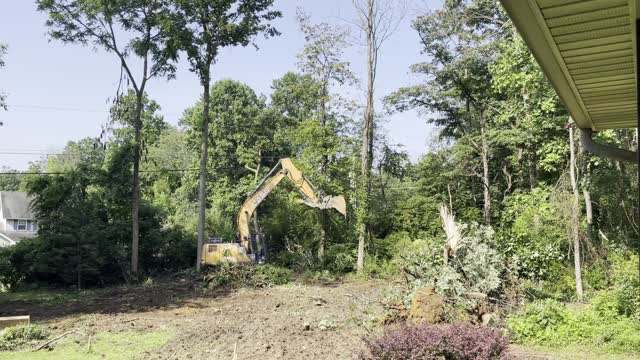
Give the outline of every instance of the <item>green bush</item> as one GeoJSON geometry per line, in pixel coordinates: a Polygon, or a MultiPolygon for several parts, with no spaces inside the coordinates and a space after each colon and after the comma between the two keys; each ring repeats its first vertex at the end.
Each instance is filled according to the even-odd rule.
{"type": "Polygon", "coordinates": [[[19,326],[6,328],[0,332],[0,351],[13,351],[28,346],[34,342],[46,339],[48,335],[46,331],[42,327],[35,325],[27,325],[25,326],[19,326]]]}
{"type": "Polygon", "coordinates": [[[540,345],[554,347],[561,347],[569,345],[587,346],[591,348],[608,352],[640,353],[640,323],[629,318],[615,314],[616,301],[606,294],[596,299],[591,304],[575,308],[569,308],[554,300],[537,301],[530,304],[521,312],[509,318],[508,326],[514,342],[527,345],[540,345]]]}
{"type": "Polygon", "coordinates": [[[328,246],[325,253],[324,268],[334,273],[343,274],[349,273],[355,269],[356,259],[356,250],[354,246],[350,244],[333,244],[328,246]]]}
{"type": "Polygon", "coordinates": [[[209,267],[205,269],[206,273],[204,277],[204,281],[210,288],[227,287],[235,288],[244,287],[251,287],[260,288],[286,284],[290,282],[293,274],[292,270],[272,265],[265,265],[253,266],[224,264],[222,265],[209,267]]]}
{"type": "Polygon", "coordinates": [[[512,340],[518,343],[528,343],[542,341],[546,341],[553,338],[559,326],[565,323],[569,315],[567,309],[560,303],[554,300],[548,299],[534,302],[529,305],[519,314],[510,318],[508,324],[509,328],[512,332],[512,340]]]}
{"type": "Polygon", "coordinates": [[[293,272],[289,269],[272,265],[261,265],[256,268],[256,275],[266,282],[272,285],[284,285],[290,282],[292,277],[293,272]]]}
{"type": "Polygon", "coordinates": [[[398,269],[393,262],[388,260],[384,259],[377,258],[366,253],[365,258],[363,273],[367,278],[388,278],[393,276],[398,273],[398,269]]]}
{"type": "Polygon", "coordinates": [[[498,232],[499,249],[510,261],[520,277],[533,280],[555,280],[559,272],[562,272],[562,264],[566,259],[565,251],[566,225],[560,215],[561,211],[551,199],[551,190],[542,186],[529,193],[517,192],[505,198],[504,203],[505,208],[501,215],[501,228],[498,232]]]}

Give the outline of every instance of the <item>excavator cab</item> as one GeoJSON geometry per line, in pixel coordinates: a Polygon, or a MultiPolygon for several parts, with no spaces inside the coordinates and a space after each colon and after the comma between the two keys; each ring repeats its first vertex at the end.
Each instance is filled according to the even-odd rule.
{"type": "Polygon", "coordinates": [[[209,238],[207,242],[203,247],[202,258],[201,260],[203,264],[212,265],[216,265],[224,263],[239,264],[251,263],[252,261],[247,252],[238,242],[226,242],[221,238],[209,238]]]}

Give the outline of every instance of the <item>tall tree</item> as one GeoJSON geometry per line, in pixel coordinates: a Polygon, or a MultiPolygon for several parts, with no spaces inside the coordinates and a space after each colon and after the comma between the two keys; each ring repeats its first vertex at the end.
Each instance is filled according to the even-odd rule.
{"type": "Polygon", "coordinates": [[[365,242],[368,231],[367,216],[369,212],[369,199],[371,191],[371,169],[373,161],[374,138],[375,100],[374,94],[377,72],[379,51],[384,43],[393,34],[404,14],[402,9],[399,14],[393,10],[404,7],[397,2],[393,2],[384,0],[352,0],[358,15],[356,24],[366,38],[367,58],[367,76],[366,107],[364,112],[361,141],[360,170],[361,179],[358,191],[358,212],[357,216],[358,238],[357,271],[361,272],[364,268],[365,242]]]}
{"type": "MultiPolygon", "coordinates": [[[[7,48],[6,44],[2,43],[0,43],[0,68],[4,67],[5,63],[3,58],[6,54],[7,52],[7,48]]],[[[2,109],[7,110],[6,97],[6,95],[0,91],[0,109],[2,109]]],[[[0,126],[2,126],[3,122],[0,122],[0,126]]]]}
{"type": "MultiPolygon", "coordinates": [[[[355,77],[349,68],[351,63],[342,60],[344,51],[349,45],[348,40],[349,32],[345,29],[334,27],[326,23],[313,24],[308,15],[299,10],[297,16],[300,29],[304,35],[306,43],[302,51],[298,56],[299,61],[298,65],[303,74],[311,77],[319,86],[319,109],[315,112],[315,119],[307,119],[301,123],[307,134],[313,134],[314,139],[308,139],[313,143],[317,143],[313,151],[319,174],[317,185],[320,191],[326,193],[331,163],[337,154],[337,136],[336,110],[331,108],[337,107],[339,97],[331,95],[331,87],[335,85],[350,85],[355,83],[355,77]]],[[[326,238],[327,214],[322,210],[319,215],[321,226],[321,232],[318,243],[317,257],[322,260],[324,256],[326,238]]]]}
{"type": "Polygon", "coordinates": [[[532,189],[545,183],[549,185],[556,180],[556,174],[564,169],[566,161],[566,132],[565,128],[567,114],[556,93],[544,76],[535,59],[513,26],[508,26],[510,35],[499,41],[499,52],[494,63],[489,66],[494,95],[497,99],[496,107],[495,126],[492,130],[492,143],[506,150],[505,166],[513,178],[513,188],[520,188],[527,185],[532,189]]]}
{"type": "Polygon", "coordinates": [[[0,175],[0,191],[18,191],[20,187],[20,179],[19,172],[6,166],[0,167],[0,172],[2,172],[2,175],[0,175]]]}
{"type": "Polygon", "coordinates": [[[156,0],[37,0],[38,10],[47,13],[49,17],[46,23],[51,38],[66,43],[85,45],[91,44],[115,55],[118,59],[127,84],[133,88],[136,96],[135,110],[131,122],[134,128],[132,198],[132,226],[131,271],[135,278],[138,271],[140,186],[139,175],[141,152],[141,138],[143,103],[143,98],[148,81],[157,77],[173,78],[175,71],[174,63],[177,58],[177,49],[168,34],[166,27],[160,25],[165,23],[166,7],[164,1],[156,0]],[[142,66],[135,66],[129,55],[134,55],[140,62],[142,66]]]}
{"type": "Polygon", "coordinates": [[[576,287],[576,292],[578,300],[582,300],[583,293],[581,251],[580,242],[580,202],[577,176],[577,167],[575,135],[575,124],[571,118],[568,126],[569,134],[570,160],[570,178],[573,196],[572,199],[572,232],[573,240],[574,262],[575,279],[576,287]]]}
{"type": "Polygon", "coordinates": [[[426,75],[427,80],[424,84],[402,89],[388,97],[388,101],[402,111],[409,108],[424,108],[435,114],[431,121],[441,127],[441,136],[455,140],[460,149],[476,161],[469,167],[481,181],[483,200],[483,221],[489,226],[492,218],[492,178],[490,173],[492,152],[490,141],[490,127],[493,121],[495,100],[492,96],[490,66],[495,60],[498,41],[504,36],[504,15],[494,1],[474,0],[446,1],[443,8],[420,16],[413,22],[423,45],[423,53],[429,56],[429,61],[413,65],[414,72],[426,75]]]}
{"type": "Polygon", "coordinates": [[[197,75],[203,89],[203,101],[204,105],[201,137],[200,158],[198,244],[196,266],[199,270],[202,247],[204,243],[206,204],[206,189],[208,153],[208,137],[211,77],[211,68],[217,59],[221,49],[226,47],[241,46],[248,46],[258,34],[263,34],[268,37],[279,35],[278,31],[268,23],[282,15],[279,11],[271,10],[274,0],[177,0],[173,12],[171,29],[182,29],[178,38],[182,47],[186,52],[191,65],[191,71],[197,75]]]}

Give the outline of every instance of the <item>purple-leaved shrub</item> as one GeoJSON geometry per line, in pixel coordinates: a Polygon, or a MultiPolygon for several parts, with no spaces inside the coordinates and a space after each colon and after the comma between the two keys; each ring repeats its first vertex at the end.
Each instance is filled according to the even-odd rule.
{"type": "Polygon", "coordinates": [[[384,336],[377,338],[365,338],[366,350],[361,353],[359,359],[364,360],[480,360],[509,359],[508,350],[509,340],[498,330],[467,324],[434,325],[425,324],[421,325],[408,326],[392,330],[385,330],[384,336]]]}

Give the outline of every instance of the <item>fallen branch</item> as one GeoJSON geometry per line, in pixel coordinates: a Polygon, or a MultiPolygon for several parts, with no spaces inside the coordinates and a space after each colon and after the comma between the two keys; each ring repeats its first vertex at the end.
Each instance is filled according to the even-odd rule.
{"type": "Polygon", "coordinates": [[[33,351],[35,352],[40,350],[53,343],[54,342],[59,340],[70,334],[74,333],[74,331],[71,331],[64,333],[61,335],[48,341],[41,345],[33,351]]]}

